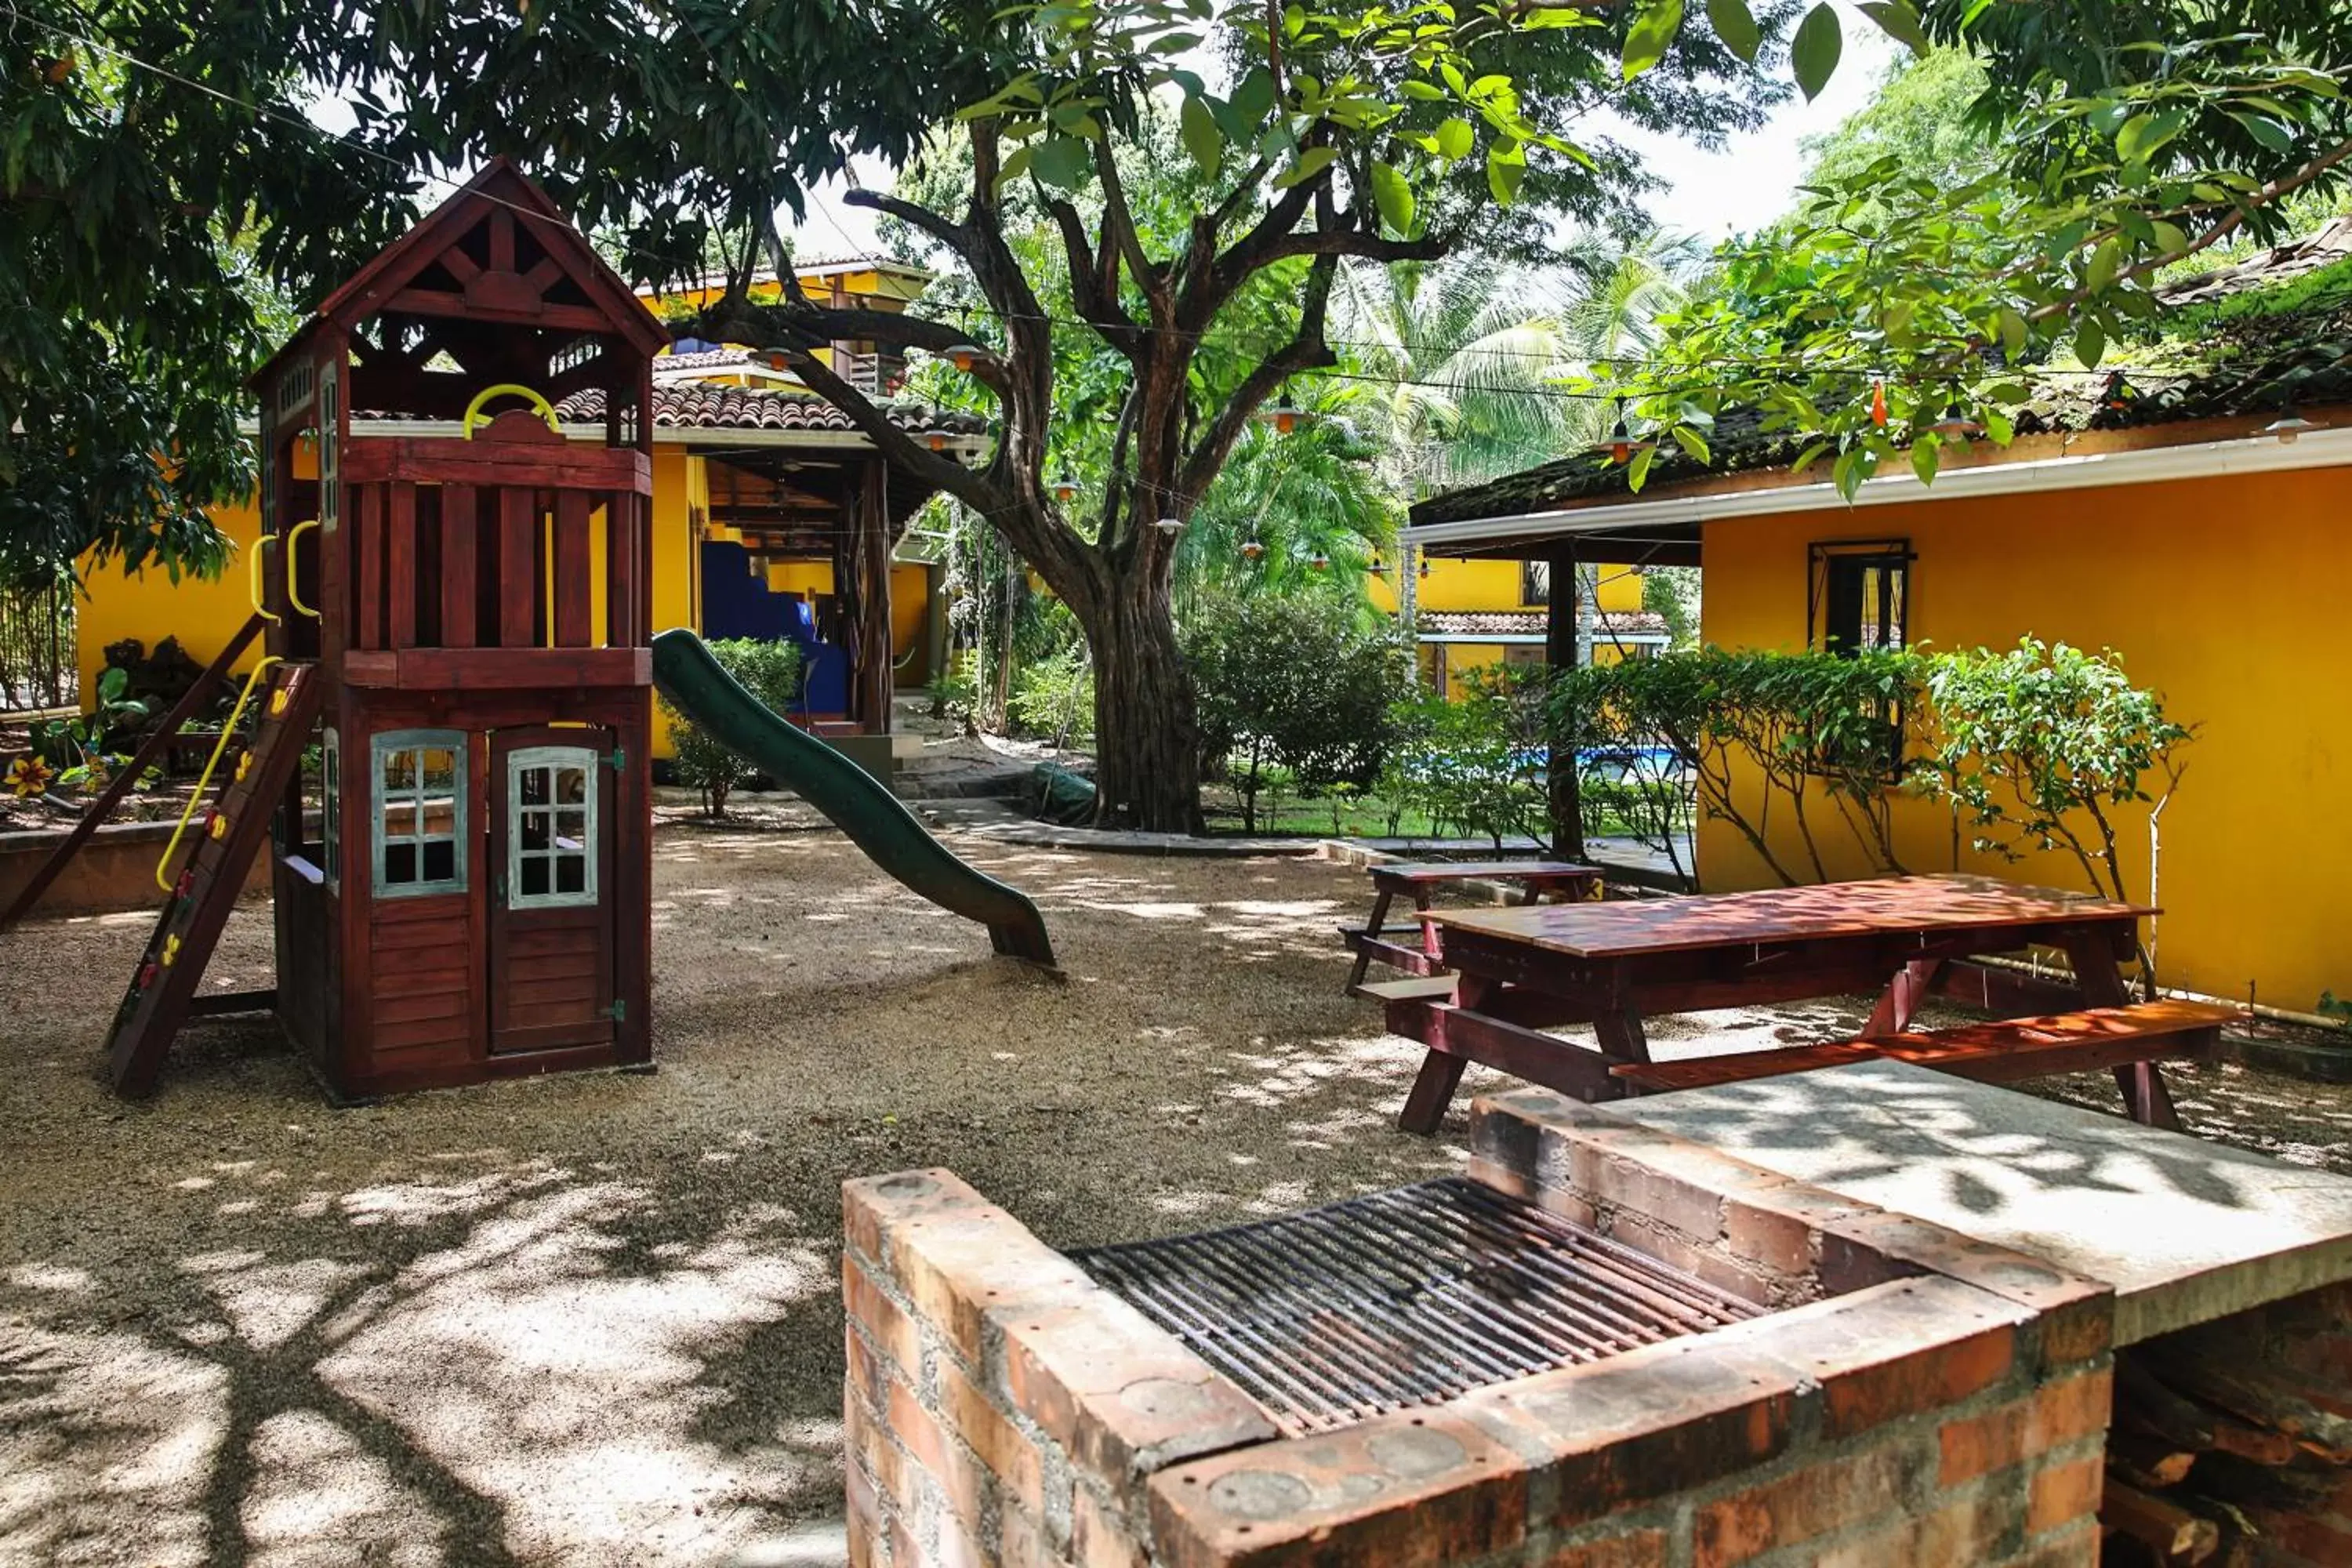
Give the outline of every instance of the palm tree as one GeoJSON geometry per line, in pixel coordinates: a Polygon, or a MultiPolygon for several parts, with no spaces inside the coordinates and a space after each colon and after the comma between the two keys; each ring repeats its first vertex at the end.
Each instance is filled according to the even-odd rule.
{"type": "Polygon", "coordinates": [[[1384,474],[1401,498],[1488,479],[1564,455],[1604,434],[1612,416],[1605,402],[1569,392],[1559,384],[1585,374],[1605,375],[1612,360],[1646,355],[1655,347],[1657,320],[1682,301],[1685,281],[1704,255],[1688,240],[1654,236],[1631,247],[1595,236],[1571,243],[1554,268],[1530,273],[1480,258],[1349,269],[1339,336],[1349,343],[1369,392],[1370,435],[1385,447],[1384,474]]]}

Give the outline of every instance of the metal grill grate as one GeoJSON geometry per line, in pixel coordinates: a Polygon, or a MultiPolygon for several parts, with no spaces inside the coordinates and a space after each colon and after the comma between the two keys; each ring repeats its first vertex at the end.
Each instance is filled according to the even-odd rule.
{"type": "Polygon", "coordinates": [[[1288,1435],[1334,1427],[1399,1408],[1438,1403],[1479,1387],[1606,1356],[1761,1315],[1763,1310],[1583,1227],[1465,1179],[1442,1179],[1228,1230],[1095,1248],[1072,1255],[1089,1274],[1175,1335],[1256,1399],[1288,1435]]]}

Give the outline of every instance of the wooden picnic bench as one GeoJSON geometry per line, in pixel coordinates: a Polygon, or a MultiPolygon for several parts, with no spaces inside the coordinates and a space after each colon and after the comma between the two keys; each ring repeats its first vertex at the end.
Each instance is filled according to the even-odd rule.
{"type": "Polygon", "coordinates": [[[1424,918],[1418,926],[1389,928],[1385,923],[1392,903],[1400,895],[1411,899],[1418,916],[1430,914],[1433,890],[1475,880],[1511,880],[1521,886],[1523,903],[1535,904],[1547,893],[1571,892],[1581,899],[1593,896],[1599,889],[1599,870],[1591,866],[1559,861],[1500,860],[1483,862],[1382,862],[1368,868],[1376,892],[1370,915],[1363,928],[1342,925],[1339,932],[1356,956],[1344,994],[1362,996],[1368,966],[1375,960],[1413,976],[1431,976],[1444,972],[1436,940],[1424,918]],[[1396,939],[1411,936],[1411,946],[1396,939]]]}
{"type": "MultiPolygon", "coordinates": [[[[2065,952],[2090,1008],[2122,1008],[2129,1000],[2116,965],[2133,955],[2142,907],[1969,876],[1913,877],[1646,901],[1432,911],[1438,963],[1456,975],[1453,995],[1383,998],[1389,1027],[1430,1047],[1399,1121],[1406,1130],[1428,1134],[1437,1128],[1467,1063],[1474,1060],[1587,1100],[1620,1098],[1633,1087],[1616,1068],[1650,1064],[1644,1016],[1879,992],[1863,1037],[1874,1042],[1908,1033],[1915,1010],[1960,958],[2039,947],[2065,952]],[[1598,1048],[1543,1032],[1580,1022],[1593,1025],[1598,1048]]],[[[2179,1124],[2155,1060],[2134,1058],[2114,1068],[2126,1107],[2136,1118],[2161,1127],[2179,1124]]]]}
{"type": "MultiPolygon", "coordinates": [[[[1889,1058],[1984,1082],[2008,1083],[2073,1072],[2111,1069],[2162,1060],[2207,1060],[2218,1048],[2221,1028],[2241,1016],[2228,1005],[2167,1000],[2116,1007],[2100,1007],[2021,1019],[1974,1022],[1943,1030],[1916,1031],[1807,1047],[1774,1048],[1663,1062],[1621,1063],[1611,1068],[1611,1075],[1640,1092],[1662,1092],[1721,1085],[1889,1058]]],[[[2153,1104],[2134,1104],[2134,1120],[2151,1121],[2159,1113],[2153,1104]]]]}

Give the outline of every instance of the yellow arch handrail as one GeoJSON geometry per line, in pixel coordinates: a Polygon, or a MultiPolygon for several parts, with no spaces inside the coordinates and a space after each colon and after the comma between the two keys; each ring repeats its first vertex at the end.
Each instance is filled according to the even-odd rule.
{"type": "Polygon", "coordinates": [[[203,799],[206,786],[223,755],[256,686],[270,666],[279,661],[278,656],[266,656],[259,659],[245,683],[194,789],[158,864],[154,877],[159,889],[168,893],[173,890],[173,883],[165,876],[184,831],[203,799]]]}
{"type": "Polygon", "coordinates": [[[320,527],[319,520],[312,519],[298,523],[285,534],[286,546],[285,565],[287,596],[292,606],[301,614],[314,619],[319,619],[319,612],[300,601],[297,588],[295,543],[304,531],[320,527]]]}
{"type": "Polygon", "coordinates": [[[281,616],[267,609],[263,603],[261,565],[266,549],[278,542],[278,535],[263,534],[256,542],[248,554],[249,599],[256,614],[272,624],[283,624],[281,616]]]}
{"type": "Polygon", "coordinates": [[[466,440],[473,439],[478,419],[486,425],[488,421],[481,416],[480,411],[487,403],[497,396],[509,395],[520,396],[529,402],[551,428],[560,435],[561,426],[555,409],[545,397],[532,388],[518,384],[497,384],[482,389],[470,402],[463,416],[462,426],[466,440]]]}

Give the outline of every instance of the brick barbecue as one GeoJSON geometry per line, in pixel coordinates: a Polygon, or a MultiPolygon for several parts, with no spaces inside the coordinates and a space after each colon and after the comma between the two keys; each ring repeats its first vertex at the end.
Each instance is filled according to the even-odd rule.
{"type": "Polygon", "coordinates": [[[1748,1563],[2057,1564],[2095,1562],[2111,1363],[2109,1289],[2015,1251],[1845,1198],[1539,1090],[1479,1101],[1468,1180],[1426,1185],[1214,1237],[1063,1256],[942,1169],[860,1180],[845,1187],[850,1533],[856,1564],[1507,1563],[1555,1568],[1748,1563]],[[1593,1290],[1600,1274],[1682,1307],[1638,1331],[1540,1340],[1523,1327],[1562,1312],[1547,1289],[1593,1290]],[[1301,1397],[1300,1356],[1366,1381],[1353,1400],[1301,1397]],[[1487,1362],[1468,1368],[1452,1334],[1483,1313],[1497,1326],[1487,1362]],[[1272,1270],[1276,1249],[1323,1266],[1272,1270]],[[1350,1269],[1346,1247],[1390,1255],[1350,1269]],[[1549,1267],[1581,1256],[1603,1268],[1549,1267]]]}

